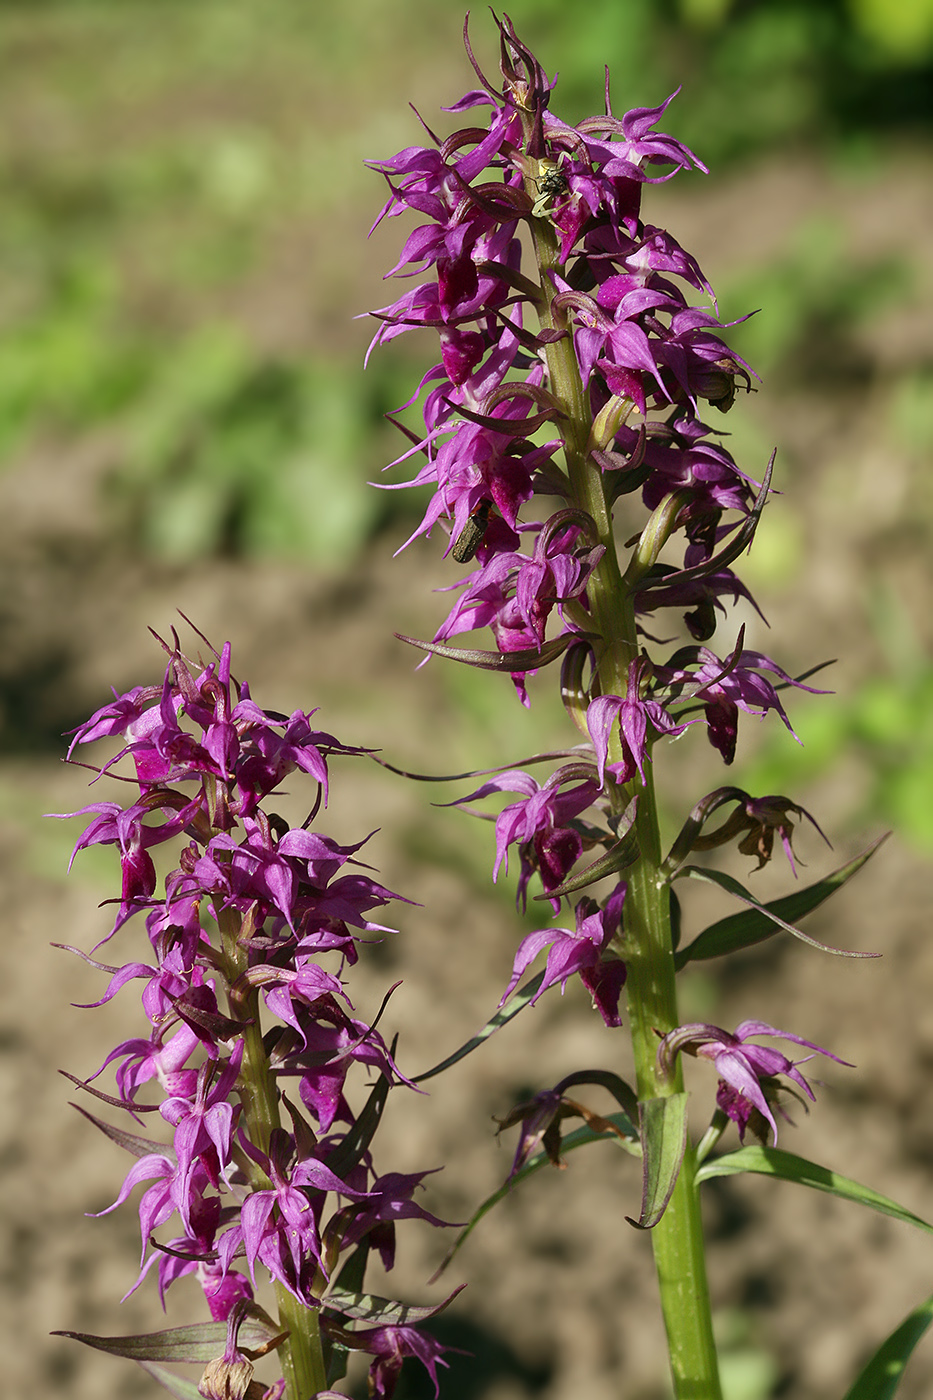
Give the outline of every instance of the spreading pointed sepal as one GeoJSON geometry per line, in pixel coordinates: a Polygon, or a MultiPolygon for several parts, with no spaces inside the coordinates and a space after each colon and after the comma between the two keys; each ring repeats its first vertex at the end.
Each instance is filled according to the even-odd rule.
{"type": "MultiPolygon", "coordinates": [[[[386,1075],[381,1073],[364,1106],[349,1132],[325,1158],[325,1165],[338,1176],[344,1179],[361,1160],[367,1151],[378,1127],[387,1101],[390,1085],[386,1075]]],[[[393,1060],[397,1036],[392,1045],[391,1052],[393,1060]]]]}

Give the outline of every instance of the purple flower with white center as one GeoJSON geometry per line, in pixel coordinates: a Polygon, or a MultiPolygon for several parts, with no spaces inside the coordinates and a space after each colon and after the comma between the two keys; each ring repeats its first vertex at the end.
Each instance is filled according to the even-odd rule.
{"type": "MultiPolygon", "coordinates": [[[[688,490],[693,498],[687,515],[717,515],[724,510],[736,510],[747,516],[755,493],[750,478],[741,472],[729,453],[710,437],[711,430],[697,419],[681,414],[670,422],[662,424],[652,423],[645,447],[645,461],[652,467],[641,494],[648,510],[654,510],[666,496],[676,491],[688,490]]],[[[623,428],[619,434],[620,451],[634,451],[636,436],[631,429],[623,428]]]]}
{"type": "Polygon", "coordinates": [[[186,1067],[187,1061],[201,1043],[190,1027],[181,1023],[170,1037],[166,1038],[166,1026],[155,1027],[149,1039],[134,1038],[123,1042],[110,1052],[98,1071],[88,1079],[90,1083],[112,1063],[119,1061],[115,1076],[121,1097],[128,1102],[132,1102],[141,1086],[154,1078],[166,1094],[189,1096],[195,1091],[199,1070],[186,1067]]]}
{"type": "Polygon", "coordinates": [[[645,413],[646,395],[643,376],[655,379],[657,388],[653,391],[667,398],[647,333],[637,320],[649,308],[671,307],[671,298],[664,293],[633,284],[633,278],[612,278],[601,287],[597,300],[569,290],[561,292],[555,300],[560,307],[574,307],[577,313],[576,347],[584,384],[588,384],[594,370],[598,370],[612,394],[630,397],[641,413],[645,413]]]}
{"type": "Polygon", "coordinates": [[[302,1102],[317,1120],[321,1134],[329,1131],[336,1116],[347,1109],[342,1094],[347,1075],[354,1063],[363,1065],[384,1075],[390,1084],[409,1082],[400,1072],[381,1036],[374,1027],[350,1017],[331,996],[323,995],[309,1007],[296,1000],[291,1005],[292,1022],[300,1037],[300,1045],[291,1048],[286,1063],[279,1072],[284,1075],[300,1075],[299,1091],[302,1102]]]}
{"type": "Polygon", "coordinates": [[[711,313],[696,307],[686,307],[672,316],[669,328],[656,327],[660,333],[657,345],[652,347],[659,363],[670,371],[669,377],[680,392],[669,397],[687,398],[696,412],[698,396],[726,412],[734,400],[736,379],[741,379],[748,388],[753,373],[743,360],[728,349],[720,338],[710,333],[710,327],[722,328],[722,323],[711,313]]]}
{"type": "MultiPolygon", "coordinates": [[[[563,528],[551,522],[540,531],[532,557],[516,553],[498,553],[466,581],[466,590],[436,634],[435,640],[447,640],[452,636],[480,625],[499,626],[511,633],[516,630],[512,619],[520,620],[522,645],[540,648],[545,639],[547,621],[555,606],[563,618],[563,606],[575,599],[583,599],[590,574],[605,552],[603,546],[581,547],[577,545],[579,527],[563,528]]],[[[510,641],[502,650],[516,650],[510,641]]]]}
{"type": "Polygon", "coordinates": [[[790,1041],[848,1067],[852,1065],[831,1052],[792,1033],[782,1031],[756,1019],[739,1023],[734,1034],[709,1023],[694,1023],[682,1026],[663,1037],[658,1052],[658,1064],[667,1075],[671,1075],[677,1053],[685,1053],[712,1061],[719,1077],[717,1104],[737,1126],[742,1141],[748,1126],[754,1127],[754,1112],[760,1114],[777,1139],[777,1128],[771,1108],[776,1096],[778,1076],[783,1076],[796,1084],[811,1101],[816,1100],[813,1091],[797,1066],[811,1059],[812,1055],[795,1062],[776,1049],[754,1043],[755,1037],[773,1037],[790,1041]]]}
{"type": "Polygon", "coordinates": [[[607,1026],[621,1025],[618,1004],[626,973],[624,961],[609,955],[609,946],[619,930],[627,885],[623,882],[618,885],[601,910],[592,899],[583,899],[575,906],[576,927],[574,931],[558,928],[535,930],[524,938],[515,957],[511,979],[499,1003],[503,1006],[523,975],[544,948],[549,949],[541,985],[530,1000],[532,1005],[551,986],[559,981],[563,992],[570,977],[578,974],[607,1026]]]}
{"type": "Polygon", "coordinates": [[[173,1145],[178,1164],[179,1185],[187,1200],[186,1180],[198,1166],[202,1167],[215,1189],[230,1166],[233,1133],[241,1106],[231,1104],[228,1099],[237,1081],[243,1054],[243,1042],[239,1041],[228,1059],[218,1071],[216,1062],[206,1062],[199,1072],[196,1092],[193,1100],[178,1096],[167,1098],[160,1107],[160,1115],[174,1128],[173,1145]]]}

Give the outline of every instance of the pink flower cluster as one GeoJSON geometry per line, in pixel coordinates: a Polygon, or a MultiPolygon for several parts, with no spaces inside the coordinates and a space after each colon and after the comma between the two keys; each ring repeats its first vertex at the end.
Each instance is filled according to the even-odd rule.
{"type": "MultiPolygon", "coordinates": [[[[369,1145],[379,1114],[354,1115],[343,1089],[354,1066],[378,1076],[377,1095],[403,1080],[378,1029],[355,1016],[341,974],[358,959],[358,941],[386,930],[371,914],[399,897],[359,870],[354,858],[363,841],[345,847],[310,827],[326,797],[330,756],[362,753],[311,727],[311,713],[278,714],[261,709],[231,674],[229,645],[207,665],[194,667],[180,652],[176,638],[161,687],[138,687],[102,708],[77,730],[70,748],[119,735],[123,746],[98,772],[109,775],[123,758],[135,769],[134,801],[93,803],[75,814],[92,816],[75,849],[112,844],[119,853],[123,885],[110,941],[135,917],[144,919],[150,955],[113,967],[101,1005],[132,981],[139,983],[148,1032],[116,1046],[92,1079],[111,1067],[119,1098],[105,1097],[135,1118],[156,1111],[170,1130],[167,1143],[107,1130],[136,1156],[112,1209],[143,1184],[138,1209],[144,1254],[138,1283],[155,1266],[161,1295],[182,1275],[196,1275],[214,1320],[226,1320],[237,1303],[251,1299],[260,1268],[309,1309],[321,1309],[323,1294],[348,1251],[373,1248],[388,1269],[394,1262],[396,1220],[415,1217],[443,1225],[413,1200],[424,1175],[377,1174],[369,1145]],[[295,770],[311,777],[318,797],[306,822],[293,828],[263,806],[295,770]],[[151,851],[169,842],[182,843],[178,863],[160,887],[151,851]],[[156,1235],[172,1219],[181,1225],[169,1240],[156,1235]],[[279,1104],[286,1106],[291,1124],[280,1124],[279,1104]],[[145,1091],[155,1088],[162,1098],[156,1106],[145,1091]]],[[[403,1355],[418,1354],[434,1375],[441,1351],[431,1339],[402,1326],[352,1331],[339,1311],[324,1306],[320,1322],[339,1329],[342,1345],[373,1353],[374,1394],[391,1395],[403,1355]]]]}

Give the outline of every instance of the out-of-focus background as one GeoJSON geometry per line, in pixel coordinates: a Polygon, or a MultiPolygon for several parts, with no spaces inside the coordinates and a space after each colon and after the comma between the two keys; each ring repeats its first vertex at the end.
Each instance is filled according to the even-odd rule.
{"type": "MultiPolygon", "coordinates": [[[[102,977],[49,942],[91,947],[107,926],[115,863],[95,851],[64,876],[78,825],[42,820],[88,801],[80,771],[61,767],[62,734],[118,689],[158,678],[161,655],[145,628],[166,634],[182,609],[212,640],[232,639],[236,670],[271,708],[322,707],[321,723],[348,742],[378,744],[400,766],[435,772],[515,760],[562,734],[546,673],[525,716],[503,680],[435,662],[419,672],[392,631],[429,636],[447,607],[430,591],[453,581],[438,539],[391,558],[422,514],[423,498],[368,487],[400,445],[383,421],[433,361],[434,344],[408,336],[361,366],[374,322],[354,317],[395,297],[380,279],[401,246],[397,222],[366,240],[385,188],[362,163],[423,139],[411,101],[434,130],[450,129],[439,109],[474,84],[460,44],[462,9],[444,0],[5,0],[0,9],[0,849],[4,885],[2,1299],[4,1393],[118,1400],[163,1394],[135,1368],[46,1335],[54,1327],[115,1334],[163,1325],[152,1279],[118,1308],[136,1273],[139,1243],[132,1208],[90,1221],[115,1198],[127,1162],[69,1107],[58,1067],[84,1077],[140,1025],[132,988],[100,1012],[72,1008],[101,995],[102,977]]],[[[805,879],[839,864],[888,827],[896,834],[856,884],[809,924],[818,938],[885,954],[879,962],[841,962],[779,940],[686,979],[684,1015],[731,1025],[749,1015],[789,1028],[858,1063],[856,1071],[814,1063],[819,1102],[780,1142],[868,1182],[933,1219],[933,968],[929,913],[933,810],[933,681],[930,550],[933,515],[933,2],[925,0],[510,0],[513,21],[559,84],[553,108],[574,121],[601,107],[604,63],[610,65],[615,110],[657,103],[683,85],[663,124],[699,152],[712,171],[649,189],[644,211],[699,257],[728,320],[761,308],[733,337],[764,381],[727,419],[731,450],[753,477],[778,445],[778,488],[745,573],[772,626],[748,616],[750,640],[795,673],[832,656],[831,698],[789,698],[801,748],[776,723],[748,724],[734,782],[790,795],[816,814],[836,849],[801,831],[805,879]]],[[[647,1241],[623,1223],[639,1200],[634,1163],[600,1145],[531,1181],[483,1222],[449,1273],[470,1285],[438,1329],[473,1358],[454,1357],[442,1391],[451,1400],[662,1400],[668,1393],[647,1241]]],[[[730,1400],[840,1397],[858,1362],[932,1286],[933,1247],[899,1224],[781,1184],[736,1180],[709,1194],[712,1283],[730,1400]]],[[[484,1023],[506,982],[517,940],[540,913],[515,918],[512,881],[490,887],[490,829],[428,804],[457,790],[416,788],[361,762],[337,767],[327,829],[344,841],[381,828],[367,849],[390,886],[421,901],[357,983],[359,1013],[374,1013],[387,981],[404,978],[385,1021],[401,1027],[400,1063],[417,1073],[484,1023]]],[[[438,1213],[460,1220],[504,1178],[513,1144],[495,1144],[491,1115],[578,1066],[619,1066],[619,1049],[576,992],[548,998],[421,1096],[396,1094],[381,1164],[402,1171],[447,1163],[424,1199],[438,1213]]],[[[723,775],[702,735],[691,733],[657,765],[670,828],[723,775]]],[[[444,1245],[416,1225],[401,1242],[397,1284],[412,1301],[444,1296],[426,1284],[444,1245]]],[[[905,1400],[933,1392],[933,1344],[925,1344],[902,1386],[905,1400]]],[[[491,17],[476,9],[471,28],[479,59],[493,72],[497,54],[491,17]]],[[[203,1315],[184,1281],[170,1300],[170,1321],[203,1315]]],[[[141,956],[131,928],[110,962],[141,956]]],[[[407,1400],[432,1393],[416,1374],[402,1382],[407,1400]]],[[[764,871],[755,887],[770,897],[784,878],[764,871]]],[[[698,920],[719,905],[694,898],[686,912],[698,920]]],[[[700,1109],[713,1084],[695,1080],[700,1109]]],[[[734,617],[716,641],[734,644],[734,617]]]]}

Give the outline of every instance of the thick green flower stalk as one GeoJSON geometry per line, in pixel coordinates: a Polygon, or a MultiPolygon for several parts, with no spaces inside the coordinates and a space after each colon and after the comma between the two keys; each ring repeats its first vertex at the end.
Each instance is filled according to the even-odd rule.
{"type": "MultiPolygon", "coordinates": [[[[412,538],[441,533],[452,565],[475,564],[453,587],[457,600],[425,651],[507,674],[527,706],[526,679],[559,659],[562,700],[579,734],[543,782],[517,769],[500,773],[462,800],[517,793],[496,819],[496,873],[517,847],[520,903],[538,879],[556,920],[523,939],[503,1001],[512,1010],[578,974],[607,1026],[631,1032],[637,1076],[634,1091],[609,1070],[596,1080],[613,1089],[622,1111],[607,1126],[643,1156],[645,1193],[638,1227],[651,1229],[676,1396],[712,1400],[720,1396],[697,1194],[697,1170],[729,1123],[768,1143],[782,1078],[811,1099],[810,1085],[792,1060],[757,1040],[780,1037],[827,1056],[819,1046],[756,1020],[736,1029],[680,1024],[675,981],[680,966],[794,927],[726,876],[719,878],[748,911],[727,936],[717,925],[681,949],[673,881],[689,875],[717,878],[688,864],[692,852],[733,841],[764,865],[777,834],[791,863],[793,819],[814,820],[791,799],[723,786],[697,802],[669,852],[662,843],[651,773],[665,741],[700,723],[726,765],[734,760],[739,714],[774,715],[791,730],[779,691],[805,687],[729,628],[729,604],[752,599],[730,567],[751,542],[770,489],[771,462],[758,483],[735,463],[705,416],[727,412],[754,372],[726,346],[713,292],[693,256],[641,215],[646,186],[702,164],[679,141],[655,130],[669,105],[614,116],[606,77],[605,112],[570,126],[551,111],[553,86],[506,16],[500,27],[500,84],[490,82],[464,39],[479,85],[447,111],[470,115],[464,128],[372,163],[390,187],[379,221],[412,212],[418,221],[391,273],[416,279],[414,287],[381,311],[374,346],[419,326],[439,333],[442,354],[406,408],[421,400],[418,429],[400,422],[419,470],[406,484],[433,488],[425,516],[412,538]],[[698,1152],[687,1136],[681,1054],[711,1059],[716,1073],[716,1108],[698,1152]],[[457,647],[458,634],[489,627],[495,651],[457,647]],[[516,992],[523,973],[546,951],[545,970],[516,992]],[[724,655],[709,647],[721,618],[728,639],[724,655]]],[[[561,1120],[578,1109],[563,1097],[573,1075],[508,1115],[523,1127],[513,1172],[521,1172],[539,1147],[558,1159],[561,1120]]],[[[803,891],[803,913],[828,891],[803,891]]]]}

